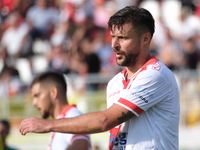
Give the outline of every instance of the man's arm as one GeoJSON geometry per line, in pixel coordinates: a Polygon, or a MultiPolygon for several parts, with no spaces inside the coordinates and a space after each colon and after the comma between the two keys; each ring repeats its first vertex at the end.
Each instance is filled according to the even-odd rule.
{"type": "Polygon", "coordinates": [[[108,109],[104,111],[91,113],[72,118],[65,118],[61,119],[47,120],[36,118],[31,118],[25,119],[21,122],[20,127],[19,129],[22,135],[24,135],[29,132],[39,133],[56,132],[68,133],[79,134],[87,134],[103,132],[109,130],[118,125],[128,120],[134,116],[135,116],[132,112],[121,106],[117,104],[115,104],[108,109]]]}

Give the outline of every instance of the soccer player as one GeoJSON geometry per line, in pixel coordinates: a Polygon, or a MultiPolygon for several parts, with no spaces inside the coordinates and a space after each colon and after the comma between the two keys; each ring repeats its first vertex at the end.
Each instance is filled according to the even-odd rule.
{"type": "MultiPolygon", "coordinates": [[[[75,105],[69,105],[67,99],[67,93],[66,95],[67,87],[66,82],[64,76],[55,72],[46,72],[44,73],[39,75],[35,77],[30,86],[31,88],[31,94],[33,98],[33,105],[39,110],[42,117],[42,118],[46,119],[50,116],[53,118],[57,119],[62,118],[70,118],[82,115],[82,113],[77,109],[75,105]]],[[[90,136],[86,134],[68,134],[64,133],[52,132],[51,138],[48,147],[49,150],[91,150],[90,136]]]]}
{"type": "Polygon", "coordinates": [[[109,150],[175,150],[179,150],[178,138],[180,109],[179,96],[179,90],[173,73],[160,61],[154,56],[150,56],[150,43],[154,33],[154,20],[151,14],[148,10],[134,6],[127,6],[114,14],[109,20],[108,25],[111,30],[110,32],[112,39],[112,47],[116,57],[116,63],[121,66],[125,66],[125,69],[110,80],[107,87],[107,109],[103,111],[86,114],[79,117],[55,120],[48,120],[48,121],[37,118],[31,118],[23,120],[20,125],[20,131],[22,135],[24,135],[29,132],[42,133],[53,131],[68,133],[85,134],[102,132],[110,130],[109,150]]]}

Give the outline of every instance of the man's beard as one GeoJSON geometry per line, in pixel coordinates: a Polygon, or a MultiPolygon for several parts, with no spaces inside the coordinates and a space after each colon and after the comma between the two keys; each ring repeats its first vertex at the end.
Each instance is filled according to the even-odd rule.
{"type": "Polygon", "coordinates": [[[43,119],[47,119],[49,117],[49,113],[46,111],[45,111],[42,117],[43,119]]]}
{"type": "Polygon", "coordinates": [[[125,57],[123,61],[124,62],[118,63],[117,58],[116,59],[117,64],[120,66],[129,66],[133,65],[137,62],[138,58],[139,54],[140,56],[139,42],[138,45],[133,51],[128,53],[124,53],[124,57],[125,57]]]}

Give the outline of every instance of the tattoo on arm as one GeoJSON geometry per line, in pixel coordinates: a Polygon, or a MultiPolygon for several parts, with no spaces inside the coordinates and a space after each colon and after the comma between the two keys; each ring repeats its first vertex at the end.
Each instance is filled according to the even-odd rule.
{"type": "Polygon", "coordinates": [[[127,114],[124,112],[122,112],[122,116],[117,118],[119,120],[119,124],[120,124],[132,118],[134,115],[131,111],[128,111],[127,114]]]}

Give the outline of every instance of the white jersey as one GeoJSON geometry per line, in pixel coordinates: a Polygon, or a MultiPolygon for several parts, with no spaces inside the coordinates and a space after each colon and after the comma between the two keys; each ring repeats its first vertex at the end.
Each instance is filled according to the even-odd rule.
{"type": "MultiPolygon", "coordinates": [[[[78,134],[70,134],[64,133],[52,132],[50,142],[48,146],[48,150],[66,150],[73,142],[74,141],[78,139],[84,139],[88,141],[90,145],[90,146],[89,150],[91,150],[90,136],[88,135],[82,134],[84,135],[78,134]]],[[[75,105],[67,105],[65,108],[56,119],[63,118],[69,118],[79,116],[83,114],[77,109],[75,105]]]]}
{"type": "Polygon", "coordinates": [[[178,130],[180,113],[179,92],[177,84],[174,76],[172,72],[161,62],[153,55],[150,60],[141,68],[129,79],[125,80],[126,73],[126,69],[120,73],[119,73],[109,81],[107,88],[107,104],[108,108],[112,106],[115,103],[129,110],[137,116],[110,130],[110,137],[109,146],[110,150],[178,150],[179,146],[178,137],[179,133],[178,130]]]}

